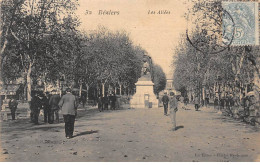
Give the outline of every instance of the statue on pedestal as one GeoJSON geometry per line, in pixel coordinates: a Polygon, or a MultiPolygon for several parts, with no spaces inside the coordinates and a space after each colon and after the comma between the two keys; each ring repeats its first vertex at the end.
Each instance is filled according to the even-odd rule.
{"type": "Polygon", "coordinates": [[[153,89],[154,87],[154,83],[152,82],[153,78],[152,79],[153,71],[153,66],[151,57],[147,56],[149,55],[144,55],[143,58],[143,62],[141,72],[141,76],[135,84],[136,86],[136,92],[133,96],[130,101],[130,106],[133,108],[147,108],[158,107],[158,101],[155,94],[153,89]]]}
{"type": "Polygon", "coordinates": [[[145,60],[142,68],[142,76],[145,75],[150,74],[150,66],[148,62],[146,61],[145,60]]]}
{"type": "Polygon", "coordinates": [[[143,60],[143,65],[141,71],[141,76],[139,80],[144,80],[151,81],[152,77],[152,64],[151,57],[150,57],[146,55],[144,55],[143,60]]]}

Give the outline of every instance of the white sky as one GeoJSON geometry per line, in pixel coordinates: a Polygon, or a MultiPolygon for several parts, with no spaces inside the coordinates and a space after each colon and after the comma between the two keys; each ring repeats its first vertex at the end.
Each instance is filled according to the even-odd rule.
{"type": "Polygon", "coordinates": [[[167,76],[171,73],[171,65],[174,49],[177,45],[180,39],[180,35],[185,32],[187,25],[183,16],[187,9],[187,7],[184,3],[185,0],[116,0],[79,0],[80,5],[77,12],[82,23],[80,29],[87,31],[92,30],[96,30],[100,24],[113,31],[118,30],[124,30],[129,34],[130,38],[134,43],[134,45],[139,45],[147,51],[152,58],[154,63],[159,64],[163,69],[167,76]],[[121,14],[112,16],[110,15],[103,16],[98,14],[98,10],[108,10],[119,11],[121,14]],[[166,10],[170,11],[170,14],[164,15],[149,15],[147,10],[166,10]],[[91,15],[85,14],[87,10],[93,11],[91,15]]]}

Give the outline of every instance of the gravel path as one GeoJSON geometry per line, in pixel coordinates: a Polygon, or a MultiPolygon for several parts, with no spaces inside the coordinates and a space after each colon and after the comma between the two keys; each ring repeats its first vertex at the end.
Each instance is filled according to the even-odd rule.
{"type": "Polygon", "coordinates": [[[81,110],[75,124],[75,137],[71,139],[66,139],[64,133],[64,123],[56,124],[46,124],[34,125],[26,119],[22,119],[14,121],[1,122],[1,128],[0,161],[103,161],[160,161],[164,162],[175,161],[186,161],[190,162],[195,161],[260,161],[260,132],[257,128],[221,115],[209,108],[205,108],[198,112],[194,111],[192,106],[188,107],[192,110],[179,110],[177,113],[177,131],[171,131],[171,123],[170,116],[163,116],[163,108],[151,109],[131,109],[112,111],[99,112],[96,110],[81,110]]]}

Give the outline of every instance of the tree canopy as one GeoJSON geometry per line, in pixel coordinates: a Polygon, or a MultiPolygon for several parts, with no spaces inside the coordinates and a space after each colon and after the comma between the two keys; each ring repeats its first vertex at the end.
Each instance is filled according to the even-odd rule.
{"type": "MultiPolygon", "coordinates": [[[[27,89],[27,97],[30,102],[31,95],[30,95],[33,82],[40,81],[44,84],[50,83],[59,86],[59,81],[64,80],[69,87],[77,87],[81,86],[100,89],[103,84],[105,87],[122,88],[127,89],[128,93],[134,91],[135,84],[141,75],[141,70],[143,62],[143,56],[148,54],[145,50],[139,46],[134,45],[125,31],[117,31],[113,32],[103,27],[99,27],[96,31],[90,32],[79,31],[78,28],[80,22],[74,12],[78,5],[76,0],[59,0],[55,1],[49,0],[3,0],[1,3],[1,16],[3,23],[1,30],[1,68],[1,77],[6,83],[19,77],[23,77],[25,85],[27,89]]],[[[154,67],[155,73],[152,75],[155,76],[155,93],[157,93],[165,87],[165,75],[160,67],[156,65],[154,67]]]]}
{"type": "Polygon", "coordinates": [[[175,49],[173,63],[175,67],[174,78],[174,87],[178,90],[185,88],[196,93],[196,95],[201,95],[202,99],[204,94],[203,90],[208,90],[213,95],[218,95],[224,97],[230,94],[238,98],[250,91],[249,86],[253,84],[259,90],[259,46],[233,46],[217,43],[218,41],[223,43],[223,32],[221,30],[222,26],[221,24],[225,12],[221,5],[222,0],[215,0],[211,2],[202,1],[192,1],[194,4],[187,14],[187,19],[193,17],[193,23],[198,25],[196,30],[190,31],[187,33],[186,38],[181,41],[177,49],[175,49]]]}

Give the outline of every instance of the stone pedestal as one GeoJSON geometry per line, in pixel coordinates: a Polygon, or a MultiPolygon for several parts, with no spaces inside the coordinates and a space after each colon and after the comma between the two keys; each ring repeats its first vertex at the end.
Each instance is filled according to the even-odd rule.
{"type": "Polygon", "coordinates": [[[141,77],[135,85],[136,85],[136,93],[135,93],[130,101],[130,107],[133,108],[153,108],[158,107],[158,100],[153,92],[153,88],[154,84],[151,80],[151,78],[147,77],[141,77]]]}

